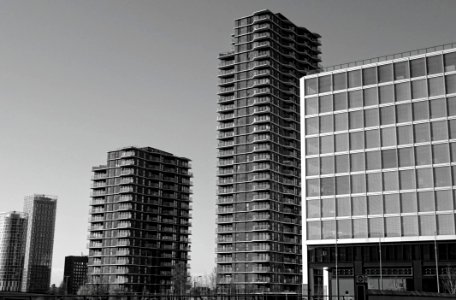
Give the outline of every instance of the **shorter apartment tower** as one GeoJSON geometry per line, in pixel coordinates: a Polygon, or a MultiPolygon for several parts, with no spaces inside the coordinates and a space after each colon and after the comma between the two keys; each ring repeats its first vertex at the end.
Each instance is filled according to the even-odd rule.
{"type": "Polygon", "coordinates": [[[0,213],[0,291],[16,292],[20,291],[21,285],[23,266],[24,260],[25,238],[27,221],[23,213],[15,212],[9,212],[5,213],[0,213]]]}
{"type": "Polygon", "coordinates": [[[25,197],[24,206],[24,212],[28,218],[25,251],[24,268],[22,280],[22,292],[44,293],[48,291],[50,286],[54,237],[57,199],[53,196],[41,195],[37,194],[25,197]]]}
{"type": "Polygon", "coordinates": [[[64,272],[64,276],[63,281],[66,294],[73,295],[77,294],[80,287],[86,283],[87,279],[87,272],[88,256],[66,256],[65,259],[64,272]]]}
{"type": "Polygon", "coordinates": [[[142,148],[128,147],[108,153],[107,164],[93,168],[92,200],[90,206],[88,281],[90,285],[102,286],[111,291],[154,293],[161,293],[179,289],[176,278],[186,276],[190,247],[190,236],[191,185],[190,160],[163,151],[148,147],[142,148]]]}
{"type": "Polygon", "coordinates": [[[328,68],[319,73],[306,76],[301,80],[303,189],[306,275],[304,283],[308,283],[310,296],[341,296],[347,293],[358,297],[365,289],[444,292],[446,273],[456,267],[456,229],[455,225],[456,201],[456,43],[328,68]]]}

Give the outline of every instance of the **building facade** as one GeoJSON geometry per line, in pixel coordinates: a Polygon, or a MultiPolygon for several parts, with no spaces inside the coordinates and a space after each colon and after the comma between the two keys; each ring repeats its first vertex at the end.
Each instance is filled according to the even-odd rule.
{"type": "Polygon", "coordinates": [[[23,213],[15,212],[8,212],[6,213],[0,213],[0,291],[18,292],[21,288],[21,284],[24,260],[25,240],[27,221],[23,213]]]}
{"type": "Polygon", "coordinates": [[[308,271],[304,279],[311,295],[355,295],[365,289],[442,291],[447,271],[456,265],[455,238],[456,162],[456,45],[453,44],[333,67],[316,74],[305,76],[301,81],[303,192],[305,220],[304,225],[306,236],[304,251],[308,271]]]}
{"type": "Polygon", "coordinates": [[[217,285],[223,290],[235,288],[239,291],[296,292],[301,291],[301,208],[300,185],[300,139],[299,78],[307,72],[318,68],[320,49],[319,35],[304,28],[296,26],[282,15],[265,10],[235,21],[232,51],[219,55],[218,159],[217,234],[217,285]]]}
{"type": "Polygon", "coordinates": [[[76,295],[80,287],[87,282],[87,274],[88,256],[65,256],[64,272],[64,276],[63,281],[66,294],[76,295]]]}
{"type": "Polygon", "coordinates": [[[190,248],[191,184],[190,159],[178,157],[166,152],[148,147],[142,148],[128,147],[118,150],[109,152],[106,165],[93,168],[92,200],[90,206],[88,281],[89,285],[105,288],[112,291],[160,293],[180,290],[178,277],[186,276],[190,248]]]}
{"type": "Polygon", "coordinates": [[[27,227],[25,251],[24,267],[22,281],[22,292],[44,293],[48,292],[50,286],[54,238],[56,211],[57,201],[55,197],[35,194],[35,195],[25,197],[24,204],[24,212],[27,218],[27,227]]]}

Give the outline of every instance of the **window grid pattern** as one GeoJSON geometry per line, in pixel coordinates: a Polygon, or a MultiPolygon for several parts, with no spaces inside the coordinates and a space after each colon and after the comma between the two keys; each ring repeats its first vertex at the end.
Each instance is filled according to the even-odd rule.
{"type": "Polygon", "coordinates": [[[312,88],[305,79],[305,115],[304,119],[305,155],[307,240],[358,238],[388,238],[416,236],[455,235],[455,221],[456,195],[452,188],[456,186],[456,65],[454,49],[447,53],[431,54],[426,57],[402,59],[331,74],[320,74],[318,82],[326,82],[325,93],[317,93],[319,87],[312,88]]]}

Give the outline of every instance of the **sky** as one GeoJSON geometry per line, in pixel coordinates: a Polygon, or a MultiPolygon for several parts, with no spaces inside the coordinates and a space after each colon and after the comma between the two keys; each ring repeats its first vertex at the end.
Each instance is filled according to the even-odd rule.
{"type": "Polygon", "coordinates": [[[215,265],[216,134],[218,53],[231,50],[231,37],[235,20],[263,9],[280,12],[297,25],[322,35],[322,65],[327,66],[443,44],[456,41],[456,1],[450,0],[165,0],[104,0],[50,1],[0,0],[0,154],[0,183],[1,188],[0,211],[23,210],[23,196],[36,193],[58,196],[58,202],[53,261],[52,283],[59,284],[63,279],[64,256],[88,254],[87,245],[91,167],[105,163],[108,151],[131,145],[153,147],[192,159],[194,179],[191,271],[193,275],[203,275],[211,272],[215,265]]]}

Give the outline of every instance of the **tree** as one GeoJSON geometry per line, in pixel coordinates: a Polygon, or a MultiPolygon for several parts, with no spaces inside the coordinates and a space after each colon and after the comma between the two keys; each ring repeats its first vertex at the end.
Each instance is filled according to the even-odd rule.
{"type": "Polygon", "coordinates": [[[440,276],[440,280],[441,280],[443,286],[447,293],[452,294],[456,294],[456,267],[454,266],[447,266],[444,270],[444,274],[440,276]]]}
{"type": "Polygon", "coordinates": [[[180,295],[185,294],[191,285],[190,278],[190,276],[187,269],[187,265],[183,262],[178,262],[174,267],[172,271],[172,293],[180,295]]]}
{"type": "Polygon", "coordinates": [[[108,285],[100,284],[83,284],[79,289],[77,293],[77,295],[97,296],[109,294],[109,289],[108,285]]]}

